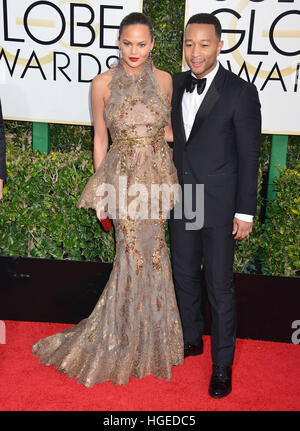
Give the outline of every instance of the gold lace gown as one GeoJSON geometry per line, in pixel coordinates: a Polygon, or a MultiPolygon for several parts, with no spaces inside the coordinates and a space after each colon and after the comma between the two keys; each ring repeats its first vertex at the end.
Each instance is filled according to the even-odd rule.
{"type": "MultiPolygon", "coordinates": [[[[70,328],[35,342],[32,347],[32,353],[40,357],[39,362],[45,365],[54,365],[57,370],[65,373],[87,387],[106,381],[126,385],[130,377],[141,378],[150,374],[159,379],[171,380],[173,365],[183,364],[183,341],[181,324],[173,286],[170,262],[164,234],[165,213],[162,209],[163,190],[156,204],[157,218],[134,217],[122,214],[120,202],[116,199],[107,200],[111,213],[115,212],[113,218],[116,242],[116,254],[110,278],[91,315],[70,328]]],[[[150,215],[150,202],[151,184],[172,186],[177,184],[177,174],[173,164],[171,151],[164,139],[163,128],[169,123],[170,109],[150,66],[146,65],[137,76],[127,75],[122,66],[112,68],[111,93],[105,109],[105,120],[113,141],[103,161],[84,189],[76,206],[96,209],[101,203],[98,188],[103,183],[114,185],[117,197],[120,190],[120,177],[124,180],[127,192],[133,184],[142,184],[146,189],[140,195],[139,207],[148,208],[150,215]]],[[[128,205],[135,205],[135,196],[127,196],[128,205]]],[[[176,198],[174,194],[167,209],[171,209],[176,198]]]]}

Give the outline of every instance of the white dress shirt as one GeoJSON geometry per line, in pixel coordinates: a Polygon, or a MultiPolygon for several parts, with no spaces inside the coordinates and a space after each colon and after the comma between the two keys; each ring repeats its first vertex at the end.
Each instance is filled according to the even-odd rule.
{"type": "MultiPolygon", "coordinates": [[[[182,102],[182,111],[184,127],[186,138],[188,140],[190,133],[192,129],[196,114],[210,86],[214,78],[218,71],[219,67],[219,63],[218,61],[215,68],[205,76],[206,80],[206,85],[204,91],[199,95],[196,89],[196,85],[192,93],[185,91],[183,95],[182,102]]],[[[235,217],[241,220],[249,222],[253,222],[253,215],[243,214],[239,213],[235,213],[235,217]]],[[[191,74],[196,77],[193,73],[191,74]]]]}

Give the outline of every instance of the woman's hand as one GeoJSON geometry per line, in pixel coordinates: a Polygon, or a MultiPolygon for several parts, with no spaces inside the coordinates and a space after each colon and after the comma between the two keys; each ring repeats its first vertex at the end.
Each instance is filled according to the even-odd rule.
{"type": "Polygon", "coordinates": [[[103,210],[102,208],[96,208],[96,213],[97,217],[99,220],[100,221],[106,218],[107,216],[103,210]]]}
{"type": "Polygon", "coordinates": [[[97,208],[96,211],[97,217],[99,220],[102,226],[106,231],[110,231],[112,227],[112,224],[108,214],[106,212],[99,208],[97,208]]]}
{"type": "Polygon", "coordinates": [[[174,140],[173,136],[173,132],[172,128],[171,123],[169,124],[164,128],[165,134],[165,138],[166,142],[173,142],[174,140]]]}

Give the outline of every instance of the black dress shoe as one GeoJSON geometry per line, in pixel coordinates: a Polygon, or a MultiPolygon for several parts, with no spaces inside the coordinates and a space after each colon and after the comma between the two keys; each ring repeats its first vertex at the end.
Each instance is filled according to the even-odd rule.
{"type": "Polygon", "coordinates": [[[184,345],[184,357],[191,356],[195,356],[199,355],[203,353],[203,341],[201,338],[201,341],[196,345],[190,344],[188,343],[184,345]]]}
{"type": "Polygon", "coordinates": [[[232,372],[232,368],[228,366],[217,365],[213,365],[213,371],[211,377],[209,391],[209,395],[214,398],[221,398],[227,396],[231,392],[232,388],[231,382],[232,372]]]}

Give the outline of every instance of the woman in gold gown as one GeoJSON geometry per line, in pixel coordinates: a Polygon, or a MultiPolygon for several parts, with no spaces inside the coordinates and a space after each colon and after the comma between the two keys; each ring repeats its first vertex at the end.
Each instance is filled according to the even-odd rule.
{"type": "MultiPolygon", "coordinates": [[[[94,157],[95,173],[85,187],[77,205],[86,208],[94,208],[99,219],[103,218],[106,209],[99,193],[99,186],[106,184],[112,185],[118,197],[121,190],[119,178],[126,179],[126,190],[137,183],[145,188],[138,207],[149,208],[148,217],[125,215],[118,199],[106,199],[114,225],[116,241],[116,254],[112,271],[108,283],[90,316],[64,331],[39,340],[32,345],[32,353],[40,357],[40,364],[54,365],[57,370],[65,373],[87,387],[106,381],[126,385],[130,377],[141,378],[150,374],[157,378],[171,380],[172,366],[182,364],[184,359],[182,329],[175,296],[168,251],[165,240],[164,229],[166,214],[162,209],[163,192],[159,195],[157,217],[151,217],[150,208],[155,200],[151,199],[151,184],[171,186],[177,185],[177,175],[172,160],[171,150],[166,141],[172,140],[170,121],[170,104],[172,89],[172,81],[170,75],[152,66],[151,53],[154,43],[151,23],[144,14],[134,13],[124,18],[121,24],[118,39],[121,57],[119,63],[106,72],[93,78],[91,98],[94,126],[94,157]],[[112,138],[112,144],[108,150],[108,127],[112,138]]],[[[127,196],[128,207],[135,204],[135,196],[127,196]]],[[[174,206],[174,195],[167,210],[174,206]]]]}

